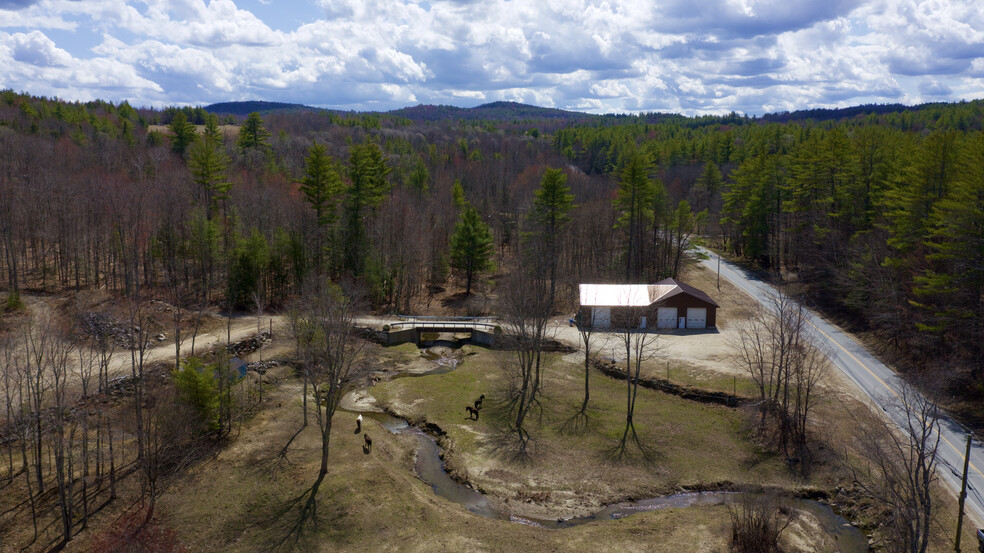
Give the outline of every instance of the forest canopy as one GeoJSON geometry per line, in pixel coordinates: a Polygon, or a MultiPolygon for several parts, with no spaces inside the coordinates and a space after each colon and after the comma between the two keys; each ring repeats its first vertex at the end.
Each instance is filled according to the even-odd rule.
{"type": "MultiPolygon", "coordinates": [[[[410,312],[444,290],[459,290],[464,297],[495,294],[495,274],[508,271],[524,253],[549,244],[547,275],[557,291],[556,312],[572,309],[574,287],[581,282],[651,282],[677,274],[686,249],[698,241],[715,246],[777,278],[802,283],[806,300],[859,330],[870,331],[915,369],[940,371],[955,390],[984,389],[984,134],[984,102],[913,106],[870,106],[776,114],[756,118],[735,114],[693,117],[665,114],[587,116],[502,102],[468,110],[443,106],[420,106],[388,114],[335,112],[261,102],[235,107],[142,109],[100,101],[75,103],[0,91],[0,282],[10,308],[18,306],[20,292],[43,293],[105,287],[122,295],[151,294],[188,307],[204,302],[245,310],[253,304],[284,306],[314,273],[357,285],[376,310],[410,312]],[[465,265],[452,237],[463,219],[488,227],[487,262],[465,265]],[[545,225],[535,199],[546,181],[564,201],[563,225],[545,225]]],[[[463,301],[460,310],[481,312],[489,303],[463,301]]]]}

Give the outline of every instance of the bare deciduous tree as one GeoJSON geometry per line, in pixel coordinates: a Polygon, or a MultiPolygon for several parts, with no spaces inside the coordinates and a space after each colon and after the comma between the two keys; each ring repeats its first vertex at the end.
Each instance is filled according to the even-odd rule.
{"type": "Polygon", "coordinates": [[[539,406],[539,399],[542,389],[542,352],[551,308],[548,286],[545,280],[527,277],[526,271],[518,271],[508,278],[500,297],[500,310],[514,359],[504,365],[507,375],[507,397],[506,406],[511,420],[509,429],[515,440],[517,459],[528,459],[531,437],[526,427],[527,417],[535,407],[539,406]]]}
{"type": "Polygon", "coordinates": [[[329,447],[333,416],[345,392],[361,374],[364,341],[356,345],[351,343],[350,336],[354,327],[354,305],[337,286],[325,282],[317,283],[311,280],[304,295],[290,314],[297,344],[301,367],[305,380],[309,383],[314,414],[321,434],[321,463],[317,478],[310,488],[298,500],[304,500],[294,531],[295,538],[299,539],[306,523],[316,517],[316,500],[319,489],[328,471],[329,447]]]}
{"type": "Polygon", "coordinates": [[[585,431],[589,425],[588,407],[590,396],[590,372],[591,366],[598,353],[607,345],[607,338],[600,344],[595,340],[601,336],[596,334],[589,321],[585,321],[578,315],[575,320],[584,356],[584,397],[579,411],[566,421],[562,427],[562,430],[573,433],[579,433],[585,431]]]}
{"type": "Polygon", "coordinates": [[[613,314],[613,334],[615,338],[624,348],[626,359],[626,413],[625,428],[619,442],[612,451],[612,455],[616,460],[620,460],[627,454],[629,435],[646,460],[653,460],[654,454],[651,448],[642,442],[636,430],[633,417],[637,396],[640,373],[643,362],[651,359],[657,356],[659,352],[658,334],[649,332],[647,328],[638,328],[638,323],[630,315],[626,314],[620,317],[613,314]]]}
{"type": "Polygon", "coordinates": [[[750,320],[739,324],[731,348],[736,361],[749,375],[756,385],[759,395],[759,433],[765,435],[769,429],[768,422],[770,415],[775,423],[775,437],[777,444],[789,461],[803,461],[808,454],[808,432],[820,382],[829,368],[828,356],[823,348],[812,341],[807,333],[802,306],[780,289],[771,299],[769,306],[757,310],[750,320]]]}
{"type": "Polygon", "coordinates": [[[873,481],[855,474],[854,482],[879,503],[886,506],[884,525],[889,528],[885,535],[886,549],[892,553],[923,553],[927,551],[932,532],[931,525],[935,512],[932,496],[933,488],[937,479],[936,462],[940,441],[939,408],[935,402],[921,395],[909,383],[902,383],[891,416],[901,428],[900,433],[891,421],[880,417],[865,417],[859,421],[858,446],[877,469],[878,478],[873,481]]]}
{"type": "Polygon", "coordinates": [[[727,506],[733,527],[730,548],[731,553],[782,553],[779,541],[783,532],[795,518],[795,513],[781,503],[780,499],[774,495],[751,496],[745,493],[736,504],[727,506]]]}

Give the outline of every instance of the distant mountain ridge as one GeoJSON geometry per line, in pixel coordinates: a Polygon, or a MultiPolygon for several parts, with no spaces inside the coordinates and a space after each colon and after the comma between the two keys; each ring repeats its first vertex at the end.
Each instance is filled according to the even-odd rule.
{"type": "Polygon", "coordinates": [[[387,115],[392,115],[418,121],[433,121],[447,119],[481,120],[524,119],[589,119],[601,117],[597,115],[551,108],[547,108],[514,102],[502,101],[497,101],[470,108],[463,108],[445,105],[420,105],[386,112],[387,115]]]}
{"type": "MultiPolygon", "coordinates": [[[[423,104],[384,112],[358,112],[314,107],[301,104],[263,101],[235,101],[216,103],[203,107],[207,112],[244,116],[254,112],[266,113],[278,111],[312,111],[342,114],[371,114],[403,118],[418,122],[431,122],[447,120],[462,120],[475,121],[484,120],[505,121],[526,120],[583,121],[616,117],[621,119],[633,117],[626,114],[611,114],[601,115],[543,107],[507,101],[497,101],[469,108],[446,105],[423,104]]],[[[936,103],[909,106],[902,104],[867,104],[842,108],[814,108],[786,112],[768,113],[750,119],[763,122],[783,122],[813,120],[819,121],[840,119],[872,114],[876,115],[925,109],[940,105],[936,103]]],[[[638,114],[644,118],[656,116],[660,119],[667,117],[686,117],[667,113],[638,114]]]]}
{"type": "MultiPolygon", "coordinates": [[[[365,113],[400,117],[420,122],[460,119],[465,120],[566,119],[572,120],[576,119],[580,120],[601,117],[596,115],[558,109],[541,107],[514,102],[498,101],[470,108],[465,108],[447,105],[420,105],[383,112],[360,112],[365,113]]],[[[291,103],[259,101],[237,101],[212,104],[204,107],[206,111],[219,114],[246,115],[253,112],[267,113],[275,111],[313,111],[337,113],[355,113],[291,103]]]]}

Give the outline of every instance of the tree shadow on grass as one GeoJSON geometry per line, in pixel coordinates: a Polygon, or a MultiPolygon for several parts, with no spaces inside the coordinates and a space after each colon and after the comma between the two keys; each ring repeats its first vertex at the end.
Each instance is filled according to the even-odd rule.
{"type": "Polygon", "coordinates": [[[658,452],[654,446],[644,443],[636,431],[634,423],[628,422],[620,440],[616,441],[605,453],[609,461],[617,464],[634,462],[637,458],[641,458],[642,462],[648,466],[654,466],[663,458],[662,454],[658,452]]]}
{"type": "MultiPolygon", "coordinates": [[[[243,515],[233,517],[227,524],[224,535],[246,536],[255,550],[275,552],[305,551],[317,549],[325,540],[327,533],[336,531],[344,525],[345,511],[337,501],[331,501],[331,488],[322,489],[326,475],[321,475],[308,487],[292,496],[276,492],[284,489],[275,482],[271,483],[269,489],[255,489],[241,508],[243,515]]],[[[269,481],[272,475],[280,475],[290,479],[285,473],[293,463],[281,451],[268,457],[256,460],[249,470],[253,479],[269,481]]]]}
{"type": "Polygon", "coordinates": [[[299,494],[284,501],[278,501],[262,514],[249,520],[238,520],[244,531],[249,530],[254,536],[254,542],[257,550],[276,552],[308,551],[314,549],[324,541],[326,532],[330,529],[338,527],[346,513],[334,502],[323,496],[325,491],[318,492],[323,480],[319,478],[316,482],[299,494]]]}
{"type": "Polygon", "coordinates": [[[594,429],[595,423],[585,409],[580,409],[562,423],[558,430],[562,434],[574,436],[583,435],[594,429]]]}
{"type": "Polygon", "coordinates": [[[512,425],[510,406],[506,393],[502,390],[497,390],[485,399],[481,412],[485,423],[490,429],[485,443],[489,448],[491,455],[509,460],[516,463],[527,464],[532,462],[536,451],[536,441],[525,428],[520,431],[512,425]]]}

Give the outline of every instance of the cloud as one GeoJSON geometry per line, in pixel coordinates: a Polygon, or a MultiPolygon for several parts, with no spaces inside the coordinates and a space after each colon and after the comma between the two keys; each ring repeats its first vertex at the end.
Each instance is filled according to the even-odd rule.
{"type": "Polygon", "coordinates": [[[6,42],[12,53],[13,60],[36,66],[66,66],[71,63],[72,57],[67,51],[57,48],[49,38],[39,31],[33,31],[27,34],[19,33],[10,35],[6,42]]]}
{"type": "Polygon", "coordinates": [[[39,2],[39,0],[0,0],[0,9],[9,10],[18,10],[26,8],[35,4],[39,2]]]}
{"type": "Polygon", "coordinates": [[[809,28],[818,23],[846,16],[860,4],[859,0],[834,0],[819,2],[812,0],[709,0],[696,6],[692,0],[671,0],[663,10],[664,16],[657,28],[668,31],[682,28],[724,38],[750,38],[763,35],[771,35],[809,28]]]}
{"type": "Polygon", "coordinates": [[[932,97],[944,97],[952,94],[952,89],[947,85],[934,80],[924,80],[919,85],[919,91],[923,96],[932,97]]]}
{"type": "MultiPolygon", "coordinates": [[[[591,111],[763,112],[816,106],[833,107],[868,101],[910,101],[972,97],[984,89],[984,14],[968,0],[703,0],[700,4],[687,0],[557,0],[542,2],[505,0],[317,0],[318,18],[292,24],[286,13],[276,21],[276,29],[256,15],[269,10],[254,3],[256,14],[231,0],[43,0],[0,0],[0,28],[11,32],[0,36],[0,85],[45,94],[56,88],[66,99],[112,92],[136,105],[209,102],[243,98],[301,102],[359,109],[389,109],[416,102],[449,103],[512,100],[591,111]],[[75,50],[65,36],[75,29],[93,29],[103,42],[75,50]]],[[[294,6],[278,2],[277,9],[288,13],[294,6]]]]}

